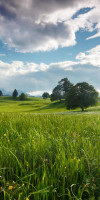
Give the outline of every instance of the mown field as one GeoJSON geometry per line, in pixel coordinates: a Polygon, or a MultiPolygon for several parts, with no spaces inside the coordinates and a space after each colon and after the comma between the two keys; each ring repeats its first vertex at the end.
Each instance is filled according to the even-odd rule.
{"type": "MultiPolygon", "coordinates": [[[[38,98],[38,100],[41,105],[40,111],[47,113],[41,114],[32,113],[34,108],[28,109],[32,106],[28,104],[27,110],[25,105],[18,106],[22,103],[23,105],[27,102],[14,101],[6,97],[8,99],[1,97],[0,101],[0,173],[0,200],[71,200],[83,200],[87,199],[92,200],[100,200],[100,123],[99,106],[88,108],[84,114],[78,110],[68,114],[64,106],[59,107],[65,103],[58,102],[52,103],[48,100],[45,101],[38,98]],[[44,102],[49,104],[44,106],[44,102]],[[16,113],[14,109],[14,104],[16,108],[16,113]],[[56,104],[55,109],[52,107],[56,104]],[[53,109],[56,113],[52,113],[53,109]],[[21,107],[18,111],[17,108],[21,107]],[[50,109],[47,109],[48,105],[50,109]],[[53,114],[48,114],[47,112],[51,113],[53,114]]],[[[35,108],[35,100],[39,107],[39,105],[34,97],[33,101],[28,100],[27,103],[34,104],[35,108]]],[[[39,113],[39,108],[36,108],[39,113]]]]}

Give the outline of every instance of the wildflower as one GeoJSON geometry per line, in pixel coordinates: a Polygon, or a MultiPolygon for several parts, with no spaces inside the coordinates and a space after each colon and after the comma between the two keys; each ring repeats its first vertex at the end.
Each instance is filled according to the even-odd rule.
{"type": "Polygon", "coordinates": [[[89,184],[85,184],[84,187],[86,188],[88,185],[89,184]]]}
{"type": "Polygon", "coordinates": [[[6,137],[6,134],[4,134],[4,137],[6,137]]]}
{"type": "Polygon", "coordinates": [[[26,167],[30,166],[29,165],[28,161],[26,164],[26,167]]]}
{"type": "Polygon", "coordinates": [[[28,196],[26,199],[27,200],[29,200],[28,196]]]}
{"type": "Polygon", "coordinates": [[[9,190],[12,190],[13,188],[13,186],[9,186],[9,190]]]}
{"type": "Polygon", "coordinates": [[[76,160],[76,158],[75,156],[72,160],[72,161],[75,160],[76,160]]]}

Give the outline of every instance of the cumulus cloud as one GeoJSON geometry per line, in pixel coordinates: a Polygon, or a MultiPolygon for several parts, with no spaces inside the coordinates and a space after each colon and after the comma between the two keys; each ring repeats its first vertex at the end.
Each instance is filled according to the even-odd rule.
{"type": "Polygon", "coordinates": [[[7,90],[19,89],[29,93],[30,94],[34,96],[35,95],[40,95],[45,91],[51,92],[53,88],[57,85],[58,81],[66,77],[73,83],[75,84],[79,82],[85,81],[93,85],[99,92],[100,88],[100,45],[97,46],[85,52],[80,52],[76,57],[76,61],[73,62],[69,60],[70,61],[65,61],[47,64],[43,63],[38,64],[34,63],[24,63],[21,61],[14,61],[10,64],[2,61],[0,61],[0,82],[1,88],[5,88],[7,90]]]}
{"type": "Polygon", "coordinates": [[[100,67],[100,45],[96,46],[96,47],[91,49],[91,50],[86,51],[85,53],[81,52],[76,56],[76,60],[77,58],[80,62],[80,64],[89,64],[95,66],[100,67]]]}
{"type": "Polygon", "coordinates": [[[37,64],[35,63],[27,63],[25,64],[21,61],[13,61],[11,64],[3,62],[4,61],[0,61],[0,76],[3,75],[8,77],[8,76],[10,77],[18,75],[22,75],[30,73],[33,73],[31,72],[35,73],[39,71],[43,71],[44,72],[51,68],[57,67],[58,68],[63,68],[65,70],[72,70],[72,66],[78,63],[70,61],[65,61],[57,63],[51,63],[48,65],[44,63],[37,64]]]}
{"type": "Polygon", "coordinates": [[[0,0],[0,38],[8,47],[13,48],[17,51],[22,52],[47,51],[52,49],[56,49],[60,46],[61,47],[65,47],[72,46],[76,44],[76,38],[75,33],[81,28],[90,31],[97,30],[97,34],[94,36],[91,35],[90,39],[94,37],[98,37],[100,32],[100,25],[99,21],[100,17],[100,5],[99,0],[92,1],[90,0],[61,0],[53,0],[49,1],[45,0],[22,0],[24,1],[16,0],[18,1],[8,0],[10,1],[4,0],[5,1],[0,0]],[[79,15],[73,18],[79,10],[87,7],[92,9],[84,14],[79,15]],[[95,28],[94,26],[95,22],[96,24],[95,28]]]}

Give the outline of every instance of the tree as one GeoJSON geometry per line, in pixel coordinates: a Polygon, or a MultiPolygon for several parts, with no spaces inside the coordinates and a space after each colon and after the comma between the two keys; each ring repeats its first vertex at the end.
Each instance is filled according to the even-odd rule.
{"type": "Polygon", "coordinates": [[[69,78],[64,78],[63,80],[62,78],[60,82],[59,80],[59,83],[63,96],[64,99],[66,95],[67,94],[73,85],[68,79],[69,78]]]}
{"type": "Polygon", "coordinates": [[[12,96],[15,98],[18,96],[18,91],[15,89],[13,92],[12,96]]]}
{"type": "Polygon", "coordinates": [[[60,100],[62,99],[62,90],[60,85],[57,85],[53,90],[52,94],[51,95],[51,101],[60,100]]]}
{"type": "Polygon", "coordinates": [[[0,96],[3,96],[3,94],[1,90],[0,91],[0,96]]]}
{"type": "Polygon", "coordinates": [[[78,107],[80,107],[82,110],[83,112],[85,107],[86,109],[87,107],[90,106],[96,105],[96,104],[98,101],[98,93],[94,88],[93,86],[88,84],[89,83],[83,82],[81,83],[79,83],[74,86],[71,88],[66,96],[65,102],[67,109],[74,109],[78,107]]]}
{"type": "Polygon", "coordinates": [[[27,100],[28,97],[27,94],[23,93],[21,93],[19,97],[19,98],[22,102],[23,100],[27,100]]]}
{"type": "Polygon", "coordinates": [[[50,96],[48,92],[44,92],[42,95],[43,99],[46,99],[50,97],[50,96]]]}
{"type": "Polygon", "coordinates": [[[63,78],[65,79],[61,79],[61,81],[59,81],[57,86],[53,89],[53,91],[51,95],[51,101],[59,100],[64,99],[65,99],[65,97],[66,95],[73,85],[67,78],[63,78]]]}

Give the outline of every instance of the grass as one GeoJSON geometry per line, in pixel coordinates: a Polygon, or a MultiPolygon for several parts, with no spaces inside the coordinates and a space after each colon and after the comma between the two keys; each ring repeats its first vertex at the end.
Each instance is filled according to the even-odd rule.
{"type": "Polygon", "coordinates": [[[15,200],[13,199],[22,200],[26,199],[33,200],[40,200],[44,199],[46,200],[57,199],[62,200],[69,199],[96,199],[100,199],[100,129],[100,115],[80,115],[80,117],[77,115],[55,115],[57,114],[49,115],[45,114],[41,115],[23,114],[14,114],[1,114],[0,117],[0,187],[1,185],[0,194],[0,200],[15,200]]]}
{"type": "Polygon", "coordinates": [[[30,112],[39,113],[43,113],[48,112],[46,113],[53,112],[62,112],[60,111],[64,112],[66,111],[66,107],[65,106],[64,101],[58,102],[60,101],[56,102],[51,102],[50,99],[47,99],[45,100],[41,98],[37,98],[33,97],[29,98],[28,99],[24,101],[20,101],[19,98],[14,99],[11,97],[0,97],[0,112],[30,112]]]}
{"type": "Polygon", "coordinates": [[[78,108],[77,110],[68,112],[64,105],[64,101],[51,103],[50,100],[44,100],[40,98],[30,98],[26,101],[13,100],[11,97],[0,97],[0,169],[0,200],[76,200],[100,200],[100,114],[99,116],[100,106],[88,108],[83,114],[78,108]]]}
{"type": "MultiPolygon", "coordinates": [[[[74,110],[67,110],[65,104],[64,100],[52,102],[48,99],[45,100],[41,98],[37,97],[30,97],[26,100],[24,101],[20,101],[18,97],[14,99],[13,97],[7,97],[3,96],[1,97],[0,98],[0,112],[14,112],[19,113],[23,112],[30,113],[55,113],[60,112],[64,113],[69,112],[73,113],[78,112],[76,113],[81,113],[81,109],[79,108],[78,108],[74,110]]],[[[98,105],[94,107],[90,107],[86,109],[84,113],[91,112],[91,113],[95,112],[100,113],[100,103],[98,103],[98,105]]]]}

